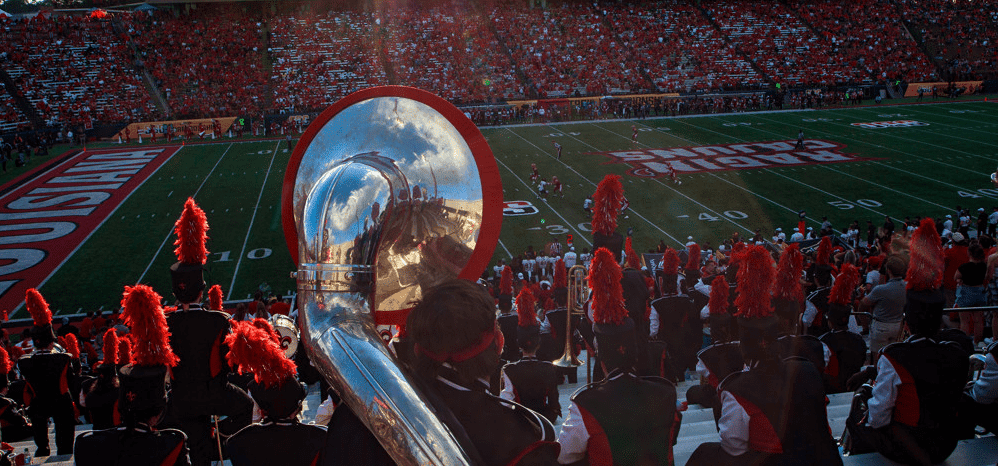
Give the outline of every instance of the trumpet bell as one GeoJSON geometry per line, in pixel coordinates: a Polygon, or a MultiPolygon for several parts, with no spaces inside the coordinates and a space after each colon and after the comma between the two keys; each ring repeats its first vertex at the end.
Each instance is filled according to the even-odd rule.
{"type": "Polygon", "coordinates": [[[402,325],[413,302],[422,297],[422,290],[454,277],[477,280],[491,257],[501,229],[502,189],[497,166],[485,139],[471,121],[454,106],[426,91],[398,86],[385,86],[352,93],[322,113],[308,128],[294,150],[284,177],[282,215],[285,237],[297,270],[300,342],[315,365],[399,465],[468,464],[467,455],[382,340],[375,325],[402,325]]]}

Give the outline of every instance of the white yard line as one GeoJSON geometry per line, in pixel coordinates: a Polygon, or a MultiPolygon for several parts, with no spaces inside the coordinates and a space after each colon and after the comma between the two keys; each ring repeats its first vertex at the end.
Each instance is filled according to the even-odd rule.
{"type": "MultiPolygon", "coordinates": [[[[695,204],[713,213],[715,217],[721,218],[744,230],[749,233],[754,234],[755,232],[749,228],[737,222],[725,215],[710,208],[689,196],[663,182],[657,178],[651,178],[652,181],[695,204]]],[[[631,140],[628,136],[614,132],[595,123],[593,125],[597,127],[627,140],[631,140]]],[[[594,150],[600,151],[600,149],[592,145],[573,136],[569,135],[568,136],[588,146],[594,150]]],[[[646,147],[650,147],[645,143],[637,143],[646,147]]],[[[656,225],[654,226],[661,231],[665,232],[656,225]]]]}
{"type": "Polygon", "coordinates": [[[227,299],[231,299],[234,291],[234,287],[242,259],[245,254],[245,251],[259,207],[266,185],[267,181],[280,146],[280,140],[273,151],[272,157],[270,162],[258,196],[248,228],[232,278],[228,292],[227,299]]]}
{"type": "MultiPolygon", "coordinates": [[[[180,147],[162,163],[133,189],[122,200],[100,223],[91,230],[83,240],[81,240],[59,265],[55,267],[51,273],[42,281],[38,284],[37,288],[41,289],[48,280],[52,278],[71,257],[73,257],[80,247],[87,243],[91,236],[99,230],[108,219],[112,218],[117,210],[126,203],[129,198],[143,186],[145,182],[151,178],[176,155],[181,151],[180,147]]],[[[13,314],[21,308],[24,304],[22,301],[18,306],[11,310],[10,314],[13,314]]]]}
{"type": "MultiPolygon", "coordinates": [[[[961,166],[947,163],[933,158],[921,156],[914,154],[892,147],[885,146],[870,142],[863,141],[855,139],[842,135],[837,135],[818,129],[812,128],[808,130],[823,134],[828,135],[837,139],[849,141],[860,144],[891,151],[913,158],[936,163],[953,169],[965,171],[981,176],[985,176],[980,171],[966,168],[961,166]]],[[[759,119],[775,124],[786,125],[786,123],[762,118],[759,119]]]]}
{"type": "MultiPolygon", "coordinates": [[[[677,244],[685,247],[685,243],[681,241],[662,229],[656,224],[638,213],[631,206],[627,209],[659,231],[677,244]]],[[[598,184],[589,179],[571,166],[552,155],[548,154],[550,157],[554,158],[563,164],[567,168],[594,187],[598,186],[598,184]]],[[[536,144],[512,130],[507,128],[509,132],[513,134],[534,147],[539,150],[542,150],[536,144]]],[[[546,151],[542,151],[542,153],[547,153],[546,151]]]]}
{"type": "Polygon", "coordinates": [[[513,256],[508,249],[501,240],[498,240],[498,243],[503,249],[506,253],[509,258],[511,259],[514,257],[513,256]]]}
{"type": "MultiPolygon", "coordinates": [[[[977,144],[994,147],[998,147],[998,144],[993,144],[971,139],[964,138],[957,136],[952,133],[940,133],[921,126],[920,130],[928,134],[943,136],[948,138],[957,139],[970,142],[977,144]]],[[[934,125],[956,128],[962,131],[969,131],[985,133],[992,136],[995,132],[994,130],[983,130],[960,125],[940,122],[936,121],[932,121],[929,126],[934,125]]],[[[981,124],[985,124],[980,121],[946,115],[934,114],[913,109],[906,110],[918,113],[926,116],[937,117],[941,116],[947,119],[955,120],[959,120],[981,124]]],[[[863,111],[874,110],[872,109],[857,109],[863,111]]],[[[994,127],[994,124],[988,124],[988,126],[994,127]]]]}
{"type": "MultiPolygon", "coordinates": [[[[574,225],[566,219],[555,209],[548,204],[546,200],[538,196],[538,198],[542,200],[548,209],[549,209],[563,221],[567,227],[571,228],[580,237],[588,244],[592,246],[592,242],[588,239],[587,235],[582,232],[574,225]]],[[[534,189],[504,163],[500,159],[495,159],[499,164],[513,175],[518,181],[525,186],[528,192],[534,193],[534,189]]]]}
{"type": "MultiPolygon", "coordinates": [[[[173,234],[174,226],[171,224],[170,230],[157,250],[150,260],[147,266],[136,282],[141,284],[143,279],[148,272],[165,245],[173,234]]],[[[195,192],[191,197],[195,198],[204,185],[208,180],[221,161],[232,147],[232,143],[231,142],[211,170],[206,176],[195,192]]]]}
{"type": "MultiPolygon", "coordinates": [[[[892,134],[886,132],[878,133],[873,132],[878,130],[868,129],[866,134],[877,134],[883,137],[892,138],[908,142],[914,145],[918,145],[929,146],[952,152],[961,153],[969,156],[993,160],[993,157],[984,156],[946,146],[935,144],[928,142],[915,140],[892,134]]],[[[821,123],[852,129],[863,130],[864,128],[830,121],[824,122],[821,123]]],[[[778,122],[760,117],[756,117],[762,120],[783,125],[789,125],[786,123],[778,122]]],[[[747,114],[745,116],[751,116],[747,114]]],[[[899,152],[903,152],[893,149],[899,152]]]]}
{"type": "MultiPolygon", "coordinates": [[[[909,197],[918,201],[938,207],[949,211],[949,207],[921,198],[911,194],[896,190],[875,182],[838,170],[827,165],[822,164],[818,165],[823,169],[827,170],[859,180],[885,190],[909,197]]],[[[780,135],[778,133],[753,126],[749,128],[755,131],[776,135],[780,135]]],[[[771,171],[772,173],[776,173],[775,171],[771,171]]],[[[868,208],[866,209],[876,212],[868,208]]],[[[779,174],[781,176],[785,175],[779,174]]]]}

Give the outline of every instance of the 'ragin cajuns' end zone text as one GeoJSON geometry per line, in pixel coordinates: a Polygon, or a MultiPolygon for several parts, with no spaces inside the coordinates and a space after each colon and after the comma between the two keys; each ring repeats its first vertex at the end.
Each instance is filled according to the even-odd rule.
{"type": "Polygon", "coordinates": [[[139,186],[178,151],[176,147],[124,150],[94,150],[82,152],[0,198],[0,304],[0,308],[14,310],[23,302],[26,289],[40,286],[91,234],[139,186]]]}
{"type": "Polygon", "coordinates": [[[670,168],[678,174],[719,171],[751,169],[862,161],[875,159],[844,153],[845,145],[830,141],[811,139],[803,140],[804,150],[796,149],[796,140],[688,147],[602,152],[599,153],[611,158],[610,163],[620,163],[632,166],[628,173],[634,176],[654,178],[670,174],[670,168]]]}

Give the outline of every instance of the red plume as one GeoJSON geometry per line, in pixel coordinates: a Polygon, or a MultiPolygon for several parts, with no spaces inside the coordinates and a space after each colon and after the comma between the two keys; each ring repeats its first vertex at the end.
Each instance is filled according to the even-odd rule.
{"type": "Polygon", "coordinates": [[[202,209],[198,207],[193,198],[188,198],[185,203],[183,212],[175,224],[175,231],[177,236],[175,253],[179,261],[188,264],[204,264],[207,259],[208,252],[205,246],[208,227],[206,215],[202,209]]]}
{"type": "Polygon", "coordinates": [[[943,252],[941,246],[941,240],[932,218],[924,218],[919,227],[913,234],[910,241],[910,260],[906,275],[907,289],[918,290],[931,290],[938,289],[943,280],[943,274],[945,269],[943,252]]]}
{"type": "Polygon", "coordinates": [[[9,320],[9,312],[7,309],[3,309],[0,313],[0,321],[5,322],[9,320]]]}
{"type": "Polygon", "coordinates": [[[534,326],[538,326],[539,322],[537,321],[535,308],[536,304],[536,299],[529,287],[523,287],[516,298],[516,304],[518,316],[518,325],[522,327],[534,326]]]}
{"type": "Polygon", "coordinates": [[[671,248],[667,248],[663,256],[662,263],[663,274],[668,275],[678,275],[678,268],[680,264],[680,259],[677,252],[671,248]]]}
{"type": "Polygon", "coordinates": [[[556,304],[553,298],[549,297],[547,297],[544,302],[543,307],[546,311],[550,311],[556,309],[556,304]]]}
{"type": "Polygon", "coordinates": [[[139,366],[165,365],[172,368],[179,362],[179,358],[173,352],[169,342],[170,335],[163,309],[160,304],[162,298],[151,287],[144,285],[137,285],[133,287],[126,286],[121,303],[123,310],[124,323],[131,328],[132,334],[136,344],[132,349],[132,363],[139,366]]]}
{"type": "Polygon", "coordinates": [[[710,315],[727,313],[729,305],[729,286],[723,275],[717,275],[711,283],[711,288],[708,306],[710,315]]]}
{"type": "Polygon", "coordinates": [[[775,283],[774,298],[778,298],[794,302],[803,302],[805,298],[800,281],[804,269],[803,256],[797,243],[793,243],[785,249],[781,257],[778,265],[777,278],[775,283]]]}
{"type": "Polygon", "coordinates": [[[729,265],[734,265],[740,263],[741,260],[746,248],[746,244],[739,241],[733,245],[730,256],[729,265]]]}
{"type": "Polygon", "coordinates": [[[588,282],[592,290],[592,296],[593,318],[595,323],[620,325],[629,316],[624,303],[621,282],[622,274],[619,266],[615,260],[614,255],[608,249],[600,247],[595,251],[591,264],[588,278],[588,282]]]}
{"type": "Polygon", "coordinates": [[[262,330],[268,334],[274,341],[280,345],[281,338],[280,337],[271,325],[266,319],[258,317],[250,321],[254,326],[262,330]]]}
{"type": "Polygon", "coordinates": [[[296,365],[284,355],[282,348],[264,331],[249,322],[233,322],[233,330],[225,339],[225,344],[230,348],[226,356],[228,363],[241,374],[252,373],[256,382],[265,387],[270,388],[281,384],[295,375],[296,371],[296,365]]]}
{"type": "Polygon", "coordinates": [[[567,287],[567,272],[565,264],[563,259],[559,258],[555,264],[553,280],[553,288],[563,288],[567,287]]]}
{"type": "Polygon", "coordinates": [[[131,344],[130,340],[126,337],[121,337],[118,342],[118,360],[120,364],[129,364],[131,361],[131,344]]]}
{"type": "Polygon", "coordinates": [[[824,236],[821,240],[816,253],[815,261],[817,265],[829,265],[829,261],[831,250],[831,240],[829,236],[824,236]]]}
{"type": "Polygon", "coordinates": [[[107,364],[114,365],[118,363],[118,337],[115,330],[113,328],[106,331],[103,337],[103,356],[102,364],[107,364]]]}
{"type": "Polygon", "coordinates": [[[700,266],[701,252],[700,248],[697,244],[693,244],[688,247],[688,259],[684,269],[691,270],[699,270],[700,266]]]}
{"type": "Polygon", "coordinates": [[[749,318],[760,318],[772,316],[774,310],[770,304],[774,278],[776,274],[775,265],[771,255],[763,245],[748,246],[742,256],[737,275],[737,287],[738,295],[735,301],[738,312],[734,315],[749,318]]]}
{"type": "Polygon", "coordinates": [[[636,269],[640,269],[640,259],[637,253],[633,248],[632,243],[632,237],[627,237],[625,243],[626,265],[627,267],[636,269]]]}
{"type": "Polygon", "coordinates": [[[52,314],[46,302],[36,288],[31,288],[26,291],[25,299],[25,303],[28,311],[31,315],[35,326],[41,327],[52,324],[52,314]]]}
{"type": "Polygon", "coordinates": [[[592,232],[607,235],[612,235],[617,226],[617,218],[623,203],[623,187],[620,180],[620,175],[613,174],[609,174],[599,183],[593,196],[593,207],[592,232]]]}
{"type": "Polygon", "coordinates": [[[209,308],[212,310],[222,310],[223,304],[223,294],[222,290],[220,286],[216,284],[211,287],[208,294],[209,300],[209,308]]]}
{"type": "Polygon", "coordinates": [[[70,353],[73,359],[79,359],[81,353],[79,343],[77,337],[72,333],[67,333],[64,338],[65,342],[64,347],[68,353],[70,353]]]}
{"type": "Polygon", "coordinates": [[[24,353],[19,346],[15,345],[14,345],[9,348],[11,348],[11,352],[10,354],[15,361],[24,356],[24,353]]]}
{"type": "Polygon", "coordinates": [[[852,263],[844,263],[842,270],[836,279],[830,291],[828,302],[848,306],[852,304],[852,298],[853,292],[860,282],[859,271],[852,263]]]}
{"type": "Polygon", "coordinates": [[[500,295],[512,295],[513,291],[512,272],[510,266],[506,265],[502,270],[501,274],[500,285],[500,295]]]}
{"type": "Polygon", "coordinates": [[[13,363],[10,358],[6,350],[0,345],[0,375],[5,377],[13,368],[13,363]]]}

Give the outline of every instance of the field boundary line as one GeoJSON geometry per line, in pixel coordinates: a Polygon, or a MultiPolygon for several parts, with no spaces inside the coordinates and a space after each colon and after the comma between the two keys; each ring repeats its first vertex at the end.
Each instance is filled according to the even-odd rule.
{"type": "MultiPolygon", "coordinates": [[[[965,151],[927,142],[920,141],[899,136],[888,133],[879,133],[885,137],[889,137],[918,145],[923,145],[935,147],[941,149],[959,153],[978,158],[993,160],[993,158],[972,153],[965,151]]],[[[854,126],[830,121],[825,122],[823,121],[822,123],[843,127],[848,129],[854,126]]],[[[875,130],[866,130],[868,134],[877,134],[872,132],[875,130]]],[[[763,120],[773,122],[772,120],[759,117],[763,120]]],[[[855,127],[861,129],[863,128],[855,127]]]]}
{"type": "MultiPolygon", "coordinates": [[[[152,257],[149,263],[136,282],[137,283],[141,283],[143,279],[162,250],[165,245],[169,240],[175,228],[171,225],[168,234],[152,257]]],[[[216,163],[205,177],[204,179],[195,192],[191,197],[195,198],[217,167],[220,162],[221,162],[232,147],[231,142],[230,145],[220,157],[216,163]]]]}
{"type": "Polygon", "coordinates": [[[262,196],[265,190],[268,179],[273,166],[273,163],[279,150],[281,141],[278,142],[273,151],[271,160],[260,190],[247,231],[236,266],[233,272],[232,279],[228,292],[227,299],[232,299],[232,295],[234,291],[234,287],[238,273],[252,229],[259,207],[262,196]]]}
{"type": "MultiPolygon", "coordinates": [[[[634,122],[650,120],[665,120],[695,118],[714,117],[718,114],[690,114],[672,116],[668,115],[654,116],[650,116],[643,118],[623,118],[569,121],[555,122],[531,123],[522,123],[503,125],[479,126],[480,129],[498,129],[524,127],[559,126],[578,124],[585,124],[601,122],[634,122]]],[[[739,112],[742,113],[788,113],[811,112],[815,109],[786,109],[784,110],[769,110],[754,112],[739,112]]]]}
{"type": "MultiPolygon", "coordinates": [[[[889,191],[904,195],[911,198],[926,204],[929,204],[944,209],[950,209],[947,207],[926,199],[888,187],[861,177],[830,167],[826,164],[819,164],[821,168],[850,177],[880,188],[889,191]]],[[[748,127],[755,131],[771,134],[779,134],[772,131],[760,128],[748,127]]]]}
{"type": "MultiPolygon", "coordinates": [[[[548,203],[546,199],[542,198],[538,194],[537,198],[542,200],[546,207],[552,211],[556,215],[565,223],[567,227],[571,228],[584,240],[591,246],[593,244],[589,239],[577,226],[572,224],[565,218],[564,218],[560,212],[548,203]]],[[[515,177],[522,184],[526,187],[528,192],[533,193],[533,189],[521,178],[504,163],[500,159],[495,160],[515,177]]]]}
{"type": "MultiPolygon", "coordinates": [[[[894,152],[908,157],[936,163],[950,168],[969,172],[980,175],[982,172],[961,166],[948,163],[932,158],[914,154],[892,147],[885,146],[871,142],[863,141],[845,136],[835,136],[826,131],[818,129],[808,129],[810,130],[831,137],[873,147],[894,152]]],[[[764,121],[775,124],[784,124],[777,121],[761,118],[764,121]]]]}
{"type": "Polygon", "coordinates": [[[511,253],[501,240],[502,239],[498,240],[498,244],[504,249],[511,260],[513,257],[511,253]]]}
{"type": "MultiPolygon", "coordinates": [[[[979,141],[960,137],[950,134],[944,134],[922,127],[921,130],[931,135],[937,135],[988,146],[994,147],[998,147],[998,145],[979,141]]],[[[956,124],[938,122],[934,122],[929,125],[933,124],[948,127],[957,128],[965,131],[969,130],[970,131],[989,134],[989,135],[994,134],[994,131],[970,128],[964,128],[956,124]]],[[[955,117],[942,116],[945,118],[966,121],[974,121],[972,120],[955,117]]],[[[920,112],[917,110],[914,111],[927,116],[937,116],[924,112],[920,112]]]]}
{"type": "MultiPolygon", "coordinates": [[[[599,185],[584,175],[580,173],[571,166],[543,150],[531,141],[521,135],[510,129],[509,132],[513,134],[542,152],[561,163],[578,176],[594,187],[599,185]]],[[[683,246],[686,244],[664,230],[655,223],[650,221],[632,208],[629,207],[629,210],[646,222],[665,235],[677,244],[683,246]]]]}

